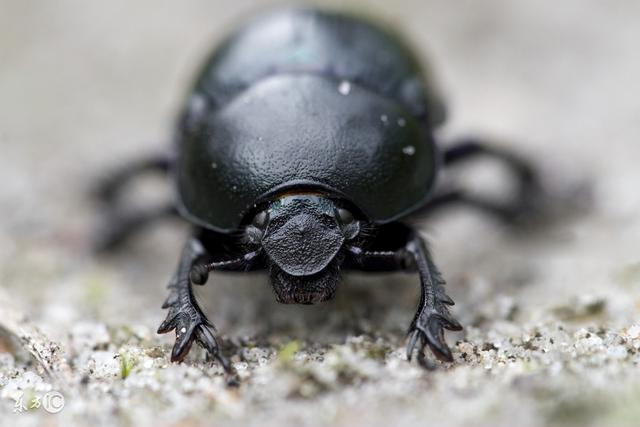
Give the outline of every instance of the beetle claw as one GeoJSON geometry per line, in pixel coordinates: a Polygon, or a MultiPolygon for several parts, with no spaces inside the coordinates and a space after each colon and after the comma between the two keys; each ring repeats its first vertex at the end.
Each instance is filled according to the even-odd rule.
{"type": "Polygon", "coordinates": [[[213,327],[199,310],[192,306],[179,310],[174,305],[169,305],[169,312],[166,318],[158,328],[158,333],[167,333],[173,330],[176,330],[176,339],[171,354],[171,362],[179,362],[183,361],[195,341],[220,363],[227,372],[231,369],[229,361],[222,355],[217,341],[212,331],[213,327]]]}
{"type": "Polygon", "coordinates": [[[178,296],[177,292],[171,291],[163,304],[161,308],[165,309],[176,305],[178,301],[178,296]]]}
{"type": "Polygon", "coordinates": [[[406,355],[408,361],[411,361],[414,349],[417,342],[417,340],[419,336],[419,331],[416,329],[411,332],[409,338],[409,342],[407,346],[406,355]]]}
{"type": "Polygon", "coordinates": [[[463,329],[462,325],[448,313],[446,314],[437,313],[433,315],[437,321],[441,323],[443,328],[453,331],[459,331],[463,329]]]}
{"type": "Polygon", "coordinates": [[[169,313],[165,319],[157,329],[157,333],[162,334],[167,333],[176,328],[176,324],[177,318],[175,313],[173,309],[170,309],[169,313]]]}
{"type": "Polygon", "coordinates": [[[225,371],[229,372],[231,368],[229,361],[224,357],[220,351],[218,343],[214,335],[211,331],[208,325],[201,324],[197,327],[195,333],[196,339],[201,346],[206,349],[208,353],[217,359],[223,367],[225,371]]]}
{"type": "Polygon", "coordinates": [[[410,361],[417,344],[418,338],[420,338],[420,344],[418,348],[420,358],[424,351],[427,345],[438,359],[444,362],[453,362],[453,357],[451,351],[444,338],[444,329],[455,330],[460,330],[461,326],[455,319],[434,312],[425,318],[418,318],[412,327],[410,333],[407,348],[407,359],[410,361]]]}
{"type": "Polygon", "coordinates": [[[172,362],[180,362],[186,357],[192,345],[195,338],[194,330],[197,328],[193,323],[189,324],[185,321],[178,321],[176,328],[176,340],[172,350],[171,359],[172,362]]]}

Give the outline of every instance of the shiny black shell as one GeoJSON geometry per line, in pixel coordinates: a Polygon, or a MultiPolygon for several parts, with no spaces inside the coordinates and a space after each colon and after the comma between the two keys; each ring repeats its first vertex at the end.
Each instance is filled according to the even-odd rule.
{"type": "Polygon", "coordinates": [[[175,173],[181,213],[196,224],[221,232],[229,232],[238,228],[246,214],[258,204],[285,192],[302,188],[321,191],[348,201],[374,222],[385,223],[409,214],[425,203],[433,186],[440,157],[432,138],[432,128],[444,120],[444,110],[436,92],[427,85],[424,72],[413,55],[396,36],[359,18],[309,9],[293,9],[278,12],[256,19],[229,37],[211,56],[197,80],[177,134],[178,153],[175,173]]]}

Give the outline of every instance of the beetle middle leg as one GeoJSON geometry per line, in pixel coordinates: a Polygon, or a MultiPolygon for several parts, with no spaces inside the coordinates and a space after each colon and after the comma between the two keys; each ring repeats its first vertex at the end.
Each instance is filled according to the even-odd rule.
{"type": "Polygon", "coordinates": [[[424,240],[415,230],[398,223],[392,223],[381,228],[374,247],[365,249],[354,246],[348,248],[353,263],[348,267],[361,269],[367,271],[391,271],[396,270],[417,271],[420,277],[421,289],[421,296],[417,311],[409,329],[409,342],[407,348],[407,358],[411,360],[414,350],[418,349],[418,359],[422,365],[426,363],[424,359],[424,350],[428,345],[435,356],[442,361],[452,362],[453,358],[450,350],[444,338],[444,329],[458,331],[463,328],[458,321],[453,318],[447,307],[455,303],[446,293],[444,289],[445,282],[433,261],[424,240]]]}
{"type": "Polygon", "coordinates": [[[453,143],[449,149],[445,150],[444,157],[445,166],[451,166],[461,162],[461,161],[468,160],[482,156],[491,157],[505,162],[513,171],[524,185],[535,182],[536,178],[536,170],[530,163],[514,153],[504,149],[493,146],[488,142],[478,139],[470,138],[466,138],[453,143]]]}
{"type": "Polygon", "coordinates": [[[545,193],[537,170],[532,164],[513,152],[493,146],[487,142],[476,139],[464,139],[452,145],[444,154],[444,163],[446,167],[451,167],[467,161],[482,157],[486,157],[501,161],[507,166],[514,177],[517,186],[515,194],[508,200],[495,200],[460,189],[449,189],[436,194],[421,213],[429,213],[441,207],[453,204],[459,204],[473,207],[490,214],[506,222],[515,223],[533,218],[545,209],[545,193]]]}
{"type": "Polygon", "coordinates": [[[102,179],[93,189],[93,194],[96,199],[101,202],[103,213],[99,230],[95,234],[93,245],[95,250],[102,252],[114,249],[123,243],[129,236],[156,221],[164,218],[178,216],[177,210],[173,204],[169,204],[152,209],[136,211],[128,211],[120,206],[119,197],[129,183],[140,175],[151,173],[167,174],[172,162],[169,156],[163,155],[156,155],[144,158],[125,166],[102,179]]]}
{"type": "Polygon", "coordinates": [[[161,219],[179,216],[176,207],[172,204],[168,204],[154,209],[147,209],[139,211],[122,213],[113,208],[106,211],[101,227],[95,234],[93,245],[94,249],[99,252],[108,252],[118,247],[131,236],[144,228],[161,219]]]}
{"type": "Polygon", "coordinates": [[[143,158],[122,167],[116,170],[98,182],[93,191],[96,198],[105,203],[110,203],[115,201],[126,185],[130,183],[134,178],[147,173],[159,173],[164,174],[168,173],[172,163],[171,156],[160,154],[143,158]]]}

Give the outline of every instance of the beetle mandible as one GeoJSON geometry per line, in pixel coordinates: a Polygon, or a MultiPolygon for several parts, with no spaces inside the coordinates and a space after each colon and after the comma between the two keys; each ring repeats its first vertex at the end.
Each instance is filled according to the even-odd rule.
{"type": "Polygon", "coordinates": [[[360,18],[314,9],[288,9],[259,17],[229,36],[210,56],[191,91],[175,132],[175,155],[148,159],[120,170],[100,186],[101,199],[112,204],[125,185],[139,173],[156,170],[170,173],[176,185],[177,202],[158,211],[112,216],[102,240],[102,248],[114,247],[139,226],[157,218],[178,213],[195,226],[169,287],[169,295],[163,306],[169,313],[157,332],[177,331],[171,359],[181,362],[195,340],[228,369],[229,364],[221,353],[211,325],[195,300],[191,285],[206,283],[210,271],[268,271],[278,302],[312,304],[333,298],[342,270],[416,272],[420,278],[421,298],[409,330],[408,359],[428,346],[438,359],[452,361],[452,354],[444,339],[444,329],[456,331],[462,328],[447,309],[454,301],[444,292],[444,282],[421,235],[403,220],[454,203],[469,205],[511,221],[527,213],[540,186],[536,171],[518,156],[475,139],[461,140],[444,150],[435,142],[434,131],[445,119],[445,111],[438,93],[410,49],[397,35],[360,18]],[[498,202],[454,188],[438,188],[436,177],[441,170],[478,156],[494,157],[511,169],[518,185],[514,199],[498,202]]]}

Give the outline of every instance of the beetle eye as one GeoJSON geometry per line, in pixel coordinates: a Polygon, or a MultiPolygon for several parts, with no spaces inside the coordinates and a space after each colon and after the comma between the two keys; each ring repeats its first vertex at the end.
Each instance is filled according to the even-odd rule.
{"type": "Polygon", "coordinates": [[[268,214],[266,210],[265,210],[256,214],[254,218],[253,217],[252,225],[260,229],[263,229],[266,225],[268,218],[268,214]]]}
{"type": "Polygon", "coordinates": [[[355,219],[352,213],[346,209],[341,208],[337,208],[337,215],[339,220],[343,225],[347,225],[355,221],[355,219]]]}

